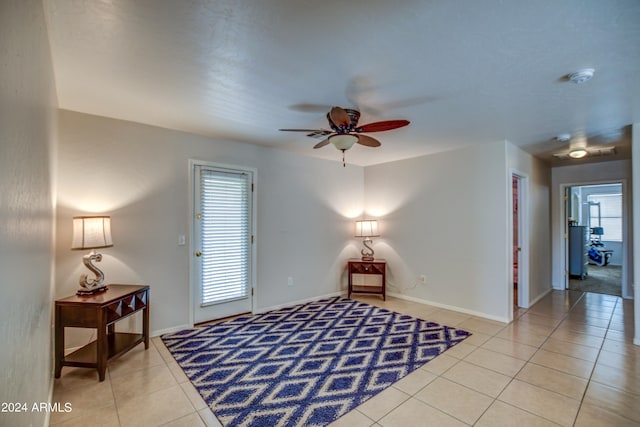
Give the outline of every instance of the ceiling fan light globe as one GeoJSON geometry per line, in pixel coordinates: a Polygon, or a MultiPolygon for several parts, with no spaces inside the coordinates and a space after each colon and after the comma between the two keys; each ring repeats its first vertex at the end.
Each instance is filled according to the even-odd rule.
{"type": "Polygon", "coordinates": [[[584,157],[588,154],[586,150],[582,149],[577,149],[579,150],[574,150],[570,152],[569,151],[569,156],[575,159],[579,159],[584,157]]]}
{"type": "Polygon", "coordinates": [[[333,135],[329,137],[330,142],[333,143],[336,148],[343,151],[349,149],[358,141],[358,137],[356,135],[348,134],[336,134],[338,135],[333,135]]]}

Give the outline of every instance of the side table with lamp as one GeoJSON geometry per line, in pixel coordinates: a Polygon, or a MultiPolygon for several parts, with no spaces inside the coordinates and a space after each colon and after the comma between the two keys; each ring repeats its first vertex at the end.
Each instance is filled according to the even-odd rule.
{"type": "Polygon", "coordinates": [[[86,267],[95,274],[95,278],[89,279],[85,273],[80,278],[80,289],[73,295],[55,301],[55,378],[60,378],[62,367],[67,366],[93,368],[98,370],[99,382],[104,380],[108,361],[122,355],[141,343],[145,344],[145,349],[149,349],[149,285],[132,285],[104,284],[104,273],[91,263],[102,260],[102,254],[97,254],[92,250],[112,246],[110,216],[94,216],[92,217],[75,217],[72,249],[91,249],[91,253],[84,256],[83,261],[86,267]],[[97,339],[68,355],[64,355],[65,327],[97,328],[97,339]],[[141,333],[127,333],[115,332],[115,323],[141,311],[143,324],[141,333]]]}
{"type": "Polygon", "coordinates": [[[364,237],[363,244],[366,249],[361,250],[361,259],[350,259],[348,262],[348,299],[354,293],[359,293],[376,294],[381,295],[386,301],[386,261],[383,259],[375,259],[373,250],[371,246],[372,242],[371,237],[376,237],[380,236],[378,228],[378,224],[377,220],[357,220],[356,227],[355,237],[364,237]],[[362,283],[354,285],[354,274],[362,275],[363,281],[377,275],[380,279],[380,283],[372,284],[362,283]]]}

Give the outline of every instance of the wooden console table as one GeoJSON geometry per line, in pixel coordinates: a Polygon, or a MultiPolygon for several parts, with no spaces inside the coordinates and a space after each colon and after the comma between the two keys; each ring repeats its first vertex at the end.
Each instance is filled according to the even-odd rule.
{"type": "Polygon", "coordinates": [[[109,284],[107,291],[98,294],[87,296],[81,296],[75,295],[61,299],[55,301],[55,378],[59,378],[63,366],[94,368],[98,369],[99,381],[104,381],[107,362],[126,353],[140,343],[144,342],[145,349],[149,349],[149,286],[109,284]],[[92,342],[68,355],[64,356],[64,341],[65,327],[97,328],[97,340],[92,342]],[[115,323],[141,310],[143,314],[143,321],[142,334],[126,333],[115,333],[115,323]]]}
{"type": "Polygon", "coordinates": [[[377,259],[373,261],[364,261],[360,259],[350,259],[348,262],[348,298],[350,298],[352,292],[359,293],[380,294],[386,301],[386,261],[383,259],[377,259]],[[371,285],[359,286],[353,284],[353,274],[372,275],[377,275],[381,276],[381,284],[372,286],[371,285]]]}

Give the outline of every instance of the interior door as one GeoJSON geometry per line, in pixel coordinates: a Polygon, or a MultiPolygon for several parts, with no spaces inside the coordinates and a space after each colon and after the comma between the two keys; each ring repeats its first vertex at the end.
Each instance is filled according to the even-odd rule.
{"type": "Polygon", "coordinates": [[[253,171],[219,167],[206,164],[193,164],[192,180],[194,189],[192,256],[192,287],[194,322],[199,323],[252,311],[253,301],[252,295],[253,223],[253,171]]]}

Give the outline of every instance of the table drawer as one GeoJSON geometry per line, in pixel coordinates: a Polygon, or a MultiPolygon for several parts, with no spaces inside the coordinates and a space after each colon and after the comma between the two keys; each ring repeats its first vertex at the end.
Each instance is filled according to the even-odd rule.
{"type": "Polygon", "coordinates": [[[364,262],[360,263],[350,263],[351,269],[351,274],[384,274],[385,264],[377,263],[371,263],[364,262]]]}

